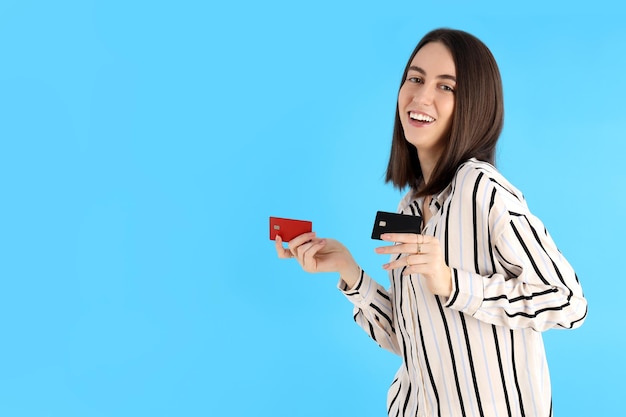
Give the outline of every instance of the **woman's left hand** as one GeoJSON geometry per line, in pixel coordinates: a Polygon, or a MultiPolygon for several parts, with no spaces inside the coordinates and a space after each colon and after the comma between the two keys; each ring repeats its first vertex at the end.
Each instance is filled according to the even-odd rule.
{"type": "Polygon", "coordinates": [[[388,270],[397,268],[406,267],[405,271],[411,274],[421,274],[426,280],[427,285],[430,291],[435,295],[450,296],[452,289],[452,283],[451,270],[444,261],[440,243],[436,237],[418,234],[400,233],[389,233],[381,235],[382,241],[395,242],[395,245],[379,247],[375,249],[376,253],[381,254],[407,254],[405,256],[383,265],[383,269],[388,270]]]}

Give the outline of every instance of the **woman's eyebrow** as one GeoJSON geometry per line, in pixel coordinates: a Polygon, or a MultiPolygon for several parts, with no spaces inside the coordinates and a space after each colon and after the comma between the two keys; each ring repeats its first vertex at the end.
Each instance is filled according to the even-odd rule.
{"type": "MultiPolygon", "coordinates": [[[[436,78],[441,79],[447,79],[456,82],[456,77],[452,75],[446,74],[442,74],[437,76],[436,77],[436,78]]],[[[427,75],[426,71],[420,67],[418,66],[413,66],[413,65],[409,67],[409,70],[412,70],[420,73],[424,75],[427,75]]]]}

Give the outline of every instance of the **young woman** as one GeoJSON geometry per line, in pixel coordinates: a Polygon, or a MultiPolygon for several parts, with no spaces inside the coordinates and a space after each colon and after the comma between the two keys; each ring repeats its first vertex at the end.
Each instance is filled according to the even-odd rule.
{"type": "Polygon", "coordinates": [[[379,345],[401,356],[403,360],[387,396],[389,416],[552,416],[550,381],[541,332],[550,328],[575,328],[582,324],[588,308],[575,272],[559,251],[540,220],[531,214],[521,193],[493,167],[496,144],[503,125],[503,102],[501,80],[496,62],[488,48],[474,36],[458,30],[440,29],[428,33],[417,45],[406,66],[399,92],[387,179],[397,187],[410,189],[399,205],[399,213],[423,216],[423,229],[420,234],[386,234],[382,239],[395,244],[375,249],[378,254],[391,254],[391,260],[382,267],[389,272],[391,286],[387,291],[360,268],[346,248],[336,240],[319,238],[312,231],[290,241],[286,249],[278,238],[275,245],[280,258],[295,257],[306,272],[339,272],[339,288],[355,306],[355,320],[379,345]]]}

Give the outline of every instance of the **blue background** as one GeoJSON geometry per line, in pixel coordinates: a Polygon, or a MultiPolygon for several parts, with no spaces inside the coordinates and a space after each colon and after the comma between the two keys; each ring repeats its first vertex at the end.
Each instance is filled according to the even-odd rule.
{"type": "Polygon", "coordinates": [[[198,1],[1,1],[0,12],[0,416],[384,416],[387,389],[400,359],[377,347],[353,321],[351,305],[336,289],[337,275],[306,275],[291,261],[278,260],[268,236],[268,215],[311,219],[318,234],[344,241],[362,266],[383,284],[388,282],[369,235],[376,210],[394,211],[402,194],[383,183],[400,74],[415,44],[428,30],[445,25],[475,33],[490,47],[501,67],[505,91],[506,120],[497,158],[499,169],[525,194],[531,208],[542,220],[577,271],[591,307],[586,323],[578,331],[547,331],[545,341],[551,369],[556,416],[617,415],[623,412],[626,328],[622,298],[626,288],[623,272],[626,201],[624,194],[626,25],[618,2],[561,2],[529,1],[506,7],[497,2],[447,2],[287,1],[214,3],[198,1]]]}

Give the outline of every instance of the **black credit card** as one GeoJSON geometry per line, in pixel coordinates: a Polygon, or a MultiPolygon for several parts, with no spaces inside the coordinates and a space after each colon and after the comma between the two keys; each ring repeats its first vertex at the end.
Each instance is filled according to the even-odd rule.
{"type": "Polygon", "coordinates": [[[421,231],[422,217],[418,216],[395,213],[378,211],[375,220],[371,238],[381,240],[380,236],[384,233],[414,233],[419,234],[421,231]]]}

